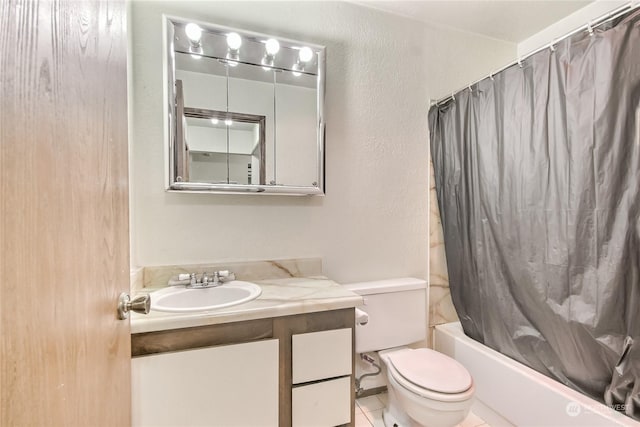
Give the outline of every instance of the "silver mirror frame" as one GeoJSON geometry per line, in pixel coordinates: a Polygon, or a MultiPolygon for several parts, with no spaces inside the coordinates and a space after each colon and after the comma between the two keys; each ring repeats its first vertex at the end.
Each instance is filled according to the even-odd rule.
{"type": "Polygon", "coordinates": [[[167,15],[163,15],[163,97],[165,156],[165,190],[169,192],[180,192],[224,194],[308,195],[325,195],[325,132],[324,109],[325,87],[325,47],[318,45],[266,34],[248,31],[230,27],[215,25],[200,21],[167,15]],[[174,22],[184,24],[192,22],[197,24],[204,29],[212,29],[216,31],[236,32],[242,35],[264,38],[274,37],[282,42],[308,46],[317,51],[318,56],[317,75],[317,181],[311,186],[272,185],[216,184],[192,182],[176,182],[177,173],[175,152],[177,145],[177,132],[175,71],[174,22]]]}

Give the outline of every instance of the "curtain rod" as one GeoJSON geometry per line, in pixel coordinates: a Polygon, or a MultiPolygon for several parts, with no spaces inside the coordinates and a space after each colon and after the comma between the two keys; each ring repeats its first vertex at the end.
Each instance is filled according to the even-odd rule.
{"type": "Polygon", "coordinates": [[[461,92],[466,89],[472,90],[470,87],[488,78],[493,80],[493,76],[517,64],[522,68],[522,62],[535,54],[548,48],[555,52],[555,45],[559,42],[568,38],[582,31],[587,31],[593,35],[593,29],[608,22],[635,10],[640,8],[640,1],[634,0],[607,13],[590,21],[586,24],[560,37],[553,40],[552,42],[532,51],[527,54],[491,73],[451,93],[452,94],[439,99],[430,101],[431,106],[437,106],[451,99],[455,100],[455,94],[461,92]]]}

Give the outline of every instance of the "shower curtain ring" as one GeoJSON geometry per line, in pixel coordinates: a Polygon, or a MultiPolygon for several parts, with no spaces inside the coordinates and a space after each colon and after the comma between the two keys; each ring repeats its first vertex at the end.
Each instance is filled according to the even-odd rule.
{"type": "Polygon", "coordinates": [[[453,92],[451,95],[452,100],[455,102],[455,95],[453,92]]]}
{"type": "Polygon", "coordinates": [[[493,74],[490,74],[489,77],[491,81],[494,81],[494,77],[493,74]]]}
{"type": "Polygon", "coordinates": [[[521,59],[517,59],[519,60],[517,62],[519,67],[522,68],[523,68],[523,64],[521,59]]]}
{"type": "Polygon", "coordinates": [[[553,41],[549,46],[550,50],[553,52],[557,51],[556,50],[556,48],[553,41]]]}
{"type": "Polygon", "coordinates": [[[469,85],[468,88],[471,94],[472,92],[473,94],[473,90],[471,85],[469,85]]]}
{"type": "Polygon", "coordinates": [[[594,34],[593,28],[590,21],[589,23],[588,21],[587,25],[587,29],[589,34],[589,36],[593,36],[594,34]]]}

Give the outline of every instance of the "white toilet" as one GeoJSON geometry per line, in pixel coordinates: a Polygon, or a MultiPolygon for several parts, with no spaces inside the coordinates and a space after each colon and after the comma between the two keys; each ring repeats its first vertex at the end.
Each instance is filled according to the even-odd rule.
{"type": "Polygon", "coordinates": [[[427,328],[427,286],[423,280],[407,278],[347,284],[349,290],[363,296],[364,305],[359,308],[369,316],[366,324],[356,326],[356,353],[378,352],[383,364],[381,373],[385,376],[389,395],[388,403],[383,412],[385,427],[411,427],[415,426],[446,427],[454,426],[466,418],[473,400],[474,384],[469,372],[457,361],[441,353],[426,348],[412,349],[404,346],[425,339],[427,328]]]}

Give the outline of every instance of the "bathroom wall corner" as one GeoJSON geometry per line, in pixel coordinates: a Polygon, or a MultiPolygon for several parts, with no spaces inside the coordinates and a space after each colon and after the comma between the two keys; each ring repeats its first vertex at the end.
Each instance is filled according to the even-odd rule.
{"type": "Polygon", "coordinates": [[[432,348],[433,341],[432,339],[434,327],[440,324],[459,321],[451,298],[443,232],[435,186],[434,171],[430,156],[429,157],[429,166],[430,170],[429,183],[429,284],[429,300],[428,335],[427,340],[429,348],[432,348]]]}

